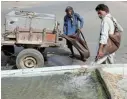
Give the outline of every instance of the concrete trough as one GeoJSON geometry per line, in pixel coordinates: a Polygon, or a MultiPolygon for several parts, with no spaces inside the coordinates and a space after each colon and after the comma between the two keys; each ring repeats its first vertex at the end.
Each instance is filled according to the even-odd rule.
{"type": "Polygon", "coordinates": [[[102,86],[104,86],[104,87],[109,94],[111,98],[112,99],[127,99],[127,65],[125,64],[120,64],[118,65],[111,66],[113,65],[109,66],[111,65],[109,65],[105,67],[96,69],[95,72],[96,70],[96,75],[100,78],[98,79],[102,86]]]}
{"type": "Polygon", "coordinates": [[[46,67],[42,68],[30,69],[9,70],[2,71],[1,75],[2,87],[1,85],[2,90],[1,95],[2,95],[2,99],[126,99],[126,92],[127,88],[125,84],[127,76],[127,65],[125,64],[119,64],[115,65],[99,65],[89,66],[85,65],[79,66],[81,65],[67,66],[46,67]],[[123,89],[123,85],[125,85],[124,87],[123,89]]]}

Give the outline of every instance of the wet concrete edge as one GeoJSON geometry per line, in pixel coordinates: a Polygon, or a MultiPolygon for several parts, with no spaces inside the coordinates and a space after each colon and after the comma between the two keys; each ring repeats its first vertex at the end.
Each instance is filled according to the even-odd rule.
{"type": "Polygon", "coordinates": [[[109,99],[113,99],[113,98],[110,91],[109,90],[105,81],[103,78],[101,73],[99,69],[95,69],[95,74],[99,83],[100,83],[101,87],[103,90],[106,98],[109,99]]]}
{"type": "MultiPolygon", "coordinates": [[[[105,78],[105,70],[104,72],[102,68],[98,68],[96,69],[95,70],[96,76],[103,89],[103,90],[105,93],[107,99],[124,99],[124,98],[119,91],[119,93],[114,92],[113,90],[115,90],[115,88],[111,88],[111,87],[108,82],[108,79],[105,78]],[[119,97],[115,96],[118,94],[119,94],[119,97]]],[[[117,90],[119,90],[118,88],[117,90]]],[[[110,79],[110,78],[109,77],[109,79],[110,79]]],[[[110,81],[110,83],[111,83],[111,82],[110,81]]]]}

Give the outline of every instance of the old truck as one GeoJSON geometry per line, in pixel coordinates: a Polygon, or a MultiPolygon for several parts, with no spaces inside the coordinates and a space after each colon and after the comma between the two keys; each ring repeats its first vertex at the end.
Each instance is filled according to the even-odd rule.
{"type": "Polygon", "coordinates": [[[60,32],[59,28],[59,24],[56,20],[56,16],[52,14],[40,13],[39,13],[28,11],[14,10],[10,12],[5,16],[5,33],[3,33],[2,38],[3,36],[2,44],[1,48],[5,55],[10,56],[14,54],[15,52],[14,46],[20,46],[24,48],[17,56],[16,59],[16,64],[17,68],[21,69],[24,68],[33,68],[42,67],[44,64],[44,59],[43,54],[46,47],[49,47],[60,46],[59,40],[60,40],[59,36],[61,32],[60,32]]]}

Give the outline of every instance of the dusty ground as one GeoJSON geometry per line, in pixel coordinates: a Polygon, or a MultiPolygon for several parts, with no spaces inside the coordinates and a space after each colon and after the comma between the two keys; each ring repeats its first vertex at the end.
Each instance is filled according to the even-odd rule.
{"type": "MultiPolygon", "coordinates": [[[[127,20],[126,16],[127,10],[124,9],[127,9],[127,3],[125,2],[105,2],[101,1],[97,2],[86,2],[88,1],[80,2],[60,2],[56,1],[58,2],[2,2],[1,12],[2,24],[1,22],[2,28],[2,34],[4,31],[4,15],[14,8],[12,7],[18,7],[22,9],[38,12],[41,12],[52,13],[56,15],[58,21],[59,21],[61,25],[61,29],[62,31],[63,23],[63,18],[65,14],[64,9],[65,11],[66,6],[70,5],[70,6],[74,7],[75,12],[77,12],[81,15],[83,16],[85,22],[83,30],[83,32],[89,47],[90,48],[91,56],[85,63],[81,61],[76,59],[72,59],[68,57],[69,51],[66,47],[64,41],[61,48],[48,48],[47,50],[49,54],[48,55],[48,62],[46,62],[45,66],[68,65],[84,64],[88,64],[92,61],[93,61],[96,54],[98,42],[99,35],[100,21],[94,9],[100,3],[104,3],[108,5],[112,14],[120,23],[123,26],[124,30],[123,34],[122,35],[122,41],[120,49],[116,52],[116,63],[127,63],[127,40],[127,33],[126,35],[127,27],[127,20]]],[[[7,58],[7,57],[2,54],[2,64],[5,65],[7,58]]],[[[22,48],[16,48],[16,53],[18,53],[21,49],[22,48]]],[[[10,68],[12,68],[11,66],[10,68]]]]}

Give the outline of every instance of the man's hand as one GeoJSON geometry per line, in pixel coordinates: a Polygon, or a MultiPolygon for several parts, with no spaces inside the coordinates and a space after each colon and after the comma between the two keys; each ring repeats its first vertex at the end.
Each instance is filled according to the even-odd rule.
{"type": "Polygon", "coordinates": [[[99,48],[96,58],[96,59],[100,59],[100,58],[104,57],[103,49],[104,45],[102,43],[101,45],[100,43],[99,48]]]}
{"type": "Polygon", "coordinates": [[[77,32],[82,32],[82,27],[81,29],[77,29],[77,32]]]}
{"type": "Polygon", "coordinates": [[[76,31],[76,35],[79,36],[82,31],[82,29],[77,29],[76,31]]]}
{"type": "Polygon", "coordinates": [[[99,59],[103,57],[104,55],[105,54],[101,51],[99,51],[97,55],[97,59],[99,59]]]}

